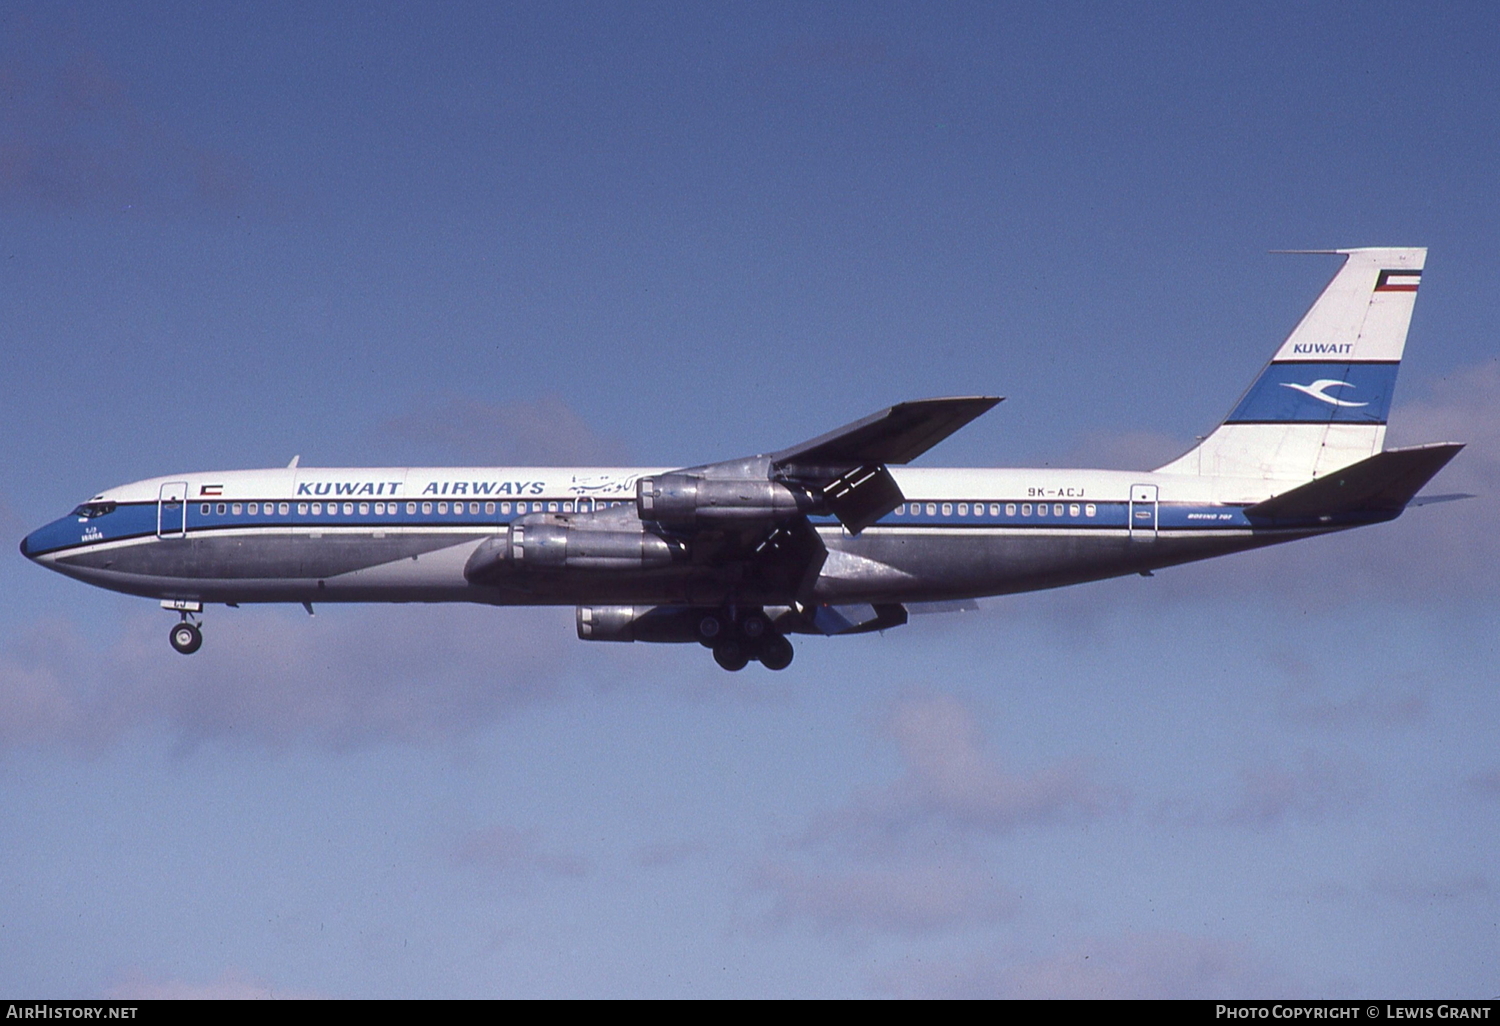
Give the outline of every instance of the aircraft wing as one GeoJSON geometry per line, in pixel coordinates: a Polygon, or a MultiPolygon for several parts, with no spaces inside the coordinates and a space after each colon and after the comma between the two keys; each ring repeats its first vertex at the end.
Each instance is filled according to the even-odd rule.
{"type": "MultiPolygon", "coordinates": [[[[828,552],[809,517],[831,514],[855,535],[906,501],[887,466],[909,462],[1001,401],[999,396],[930,399],[897,404],[831,432],[777,452],[688,468],[641,478],[637,483],[637,500],[629,513],[650,525],[648,530],[686,545],[691,562],[709,572],[806,601],[828,552]]],[[[572,520],[580,528],[604,523],[599,512],[572,520]]]]}
{"type": "Polygon", "coordinates": [[[826,506],[853,533],[858,533],[905,501],[886,465],[908,463],[999,403],[1004,397],[979,396],[938,398],[900,403],[811,440],[769,455],[773,475],[818,489],[826,506]]]}
{"type": "Polygon", "coordinates": [[[845,471],[855,466],[906,463],[917,457],[998,404],[1004,397],[982,397],[937,398],[899,403],[811,440],[771,454],[773,465],[779,469],[840,467],[845,471]]]}

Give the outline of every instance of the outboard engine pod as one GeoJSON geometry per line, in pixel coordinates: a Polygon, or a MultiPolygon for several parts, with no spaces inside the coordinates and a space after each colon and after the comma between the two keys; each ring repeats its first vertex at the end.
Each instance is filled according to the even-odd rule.
{"type": "Polygon", "coordinates": [[[768,479],[716,479],[684,474],[667,474],[641,478],[637,483],[637,511],[640,518],[674,528],[730,523],[738,521],[781,521],[812,511],[817,504],[808,492],[768,479]]]}

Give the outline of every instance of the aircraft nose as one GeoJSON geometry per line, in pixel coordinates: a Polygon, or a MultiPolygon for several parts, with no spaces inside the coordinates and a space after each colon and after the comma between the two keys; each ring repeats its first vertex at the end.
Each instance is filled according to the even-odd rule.
{"type": "Polygon", "coordinates": [[[30,535],[28,535],[21,540],[19,548],[22,555],[30,559],[31,555],[29,547],[30,535]]]}

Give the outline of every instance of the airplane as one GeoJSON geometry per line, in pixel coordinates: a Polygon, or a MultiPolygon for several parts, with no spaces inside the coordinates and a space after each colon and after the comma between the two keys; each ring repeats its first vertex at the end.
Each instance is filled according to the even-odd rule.
{"type": "Polygon", "coordinates": [[[1116,577],[1392,520],[1409,505],[1459,496],[1418,497],[1419,490],[1463,448],[1456,442],[1384,450],[1387,415],[1427,252],[1423,247],[1321,250],[1344,258],[1335,276],[1222,423],[1184,455],[1152,471],[911,468],[908,463],[1002,401],[993,395],[906,401],[788,449],[687,468],[312,468],[294,458],[286,468],[175,474],[105,490],[22,540],[21,553],[50,569],[100,587],[156,599],[179,616],[168,640],[183,655],[199,650],[205,604],[365,602],[466,602],[498,605],[574,605],[580,640],[699,643],[728,671],[756,662],[777,671],[793,662],[791,635],[855,635],[899,626],[925,606],[970,607],[976,599],[1116,577]]]}

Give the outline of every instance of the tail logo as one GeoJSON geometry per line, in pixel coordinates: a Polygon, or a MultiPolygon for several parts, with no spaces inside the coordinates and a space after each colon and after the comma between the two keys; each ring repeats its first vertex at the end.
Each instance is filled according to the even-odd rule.
{"type": "Polygon", "coordinates": [[[1341,399],[1327,394],[1325,390],[1334,387],[1351,388],[1356,387],[1348,382],[1335,379],[1319,379],[1307,385],[1287,382],[1281,382],[1282,387],[1294,389],[1322,402],[1338,407],[1354,408],[1368,406],[1368,402],[1354,402],[1341,399]]]}

